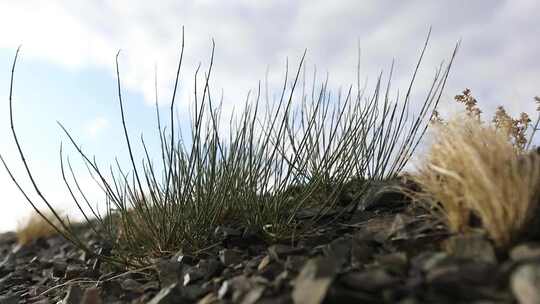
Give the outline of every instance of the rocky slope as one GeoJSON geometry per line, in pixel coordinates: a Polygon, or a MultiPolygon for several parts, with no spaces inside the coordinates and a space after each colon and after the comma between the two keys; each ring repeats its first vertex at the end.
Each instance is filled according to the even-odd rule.
{"type": "MultiPolygon", "coordinates": [[[[146,269],[128,272],[113,269],[95,258],[87,255],[59,236],[36,240],[25,246],[17,245],[15,233],[0,234],[0,303],[245,303],[517,303],[540,303],[540,245],[532,242],[518,244],[506,252],[497,251],[481,231],[465,235],[448,235],[442,224],[425,212],[405,203],[397,203],[388,196],[382,196],[377,203],[359,210],[350,218],[331,223],[300,239],[276,244],[268,244],[249,232],[220,226],[215,232],[222,242],[195,256],[178,253],[171,257],[161,259],[146,269]]],[[[88,230],[84,235],[87,241],[99,250],[101,245],[88,230]]]]}

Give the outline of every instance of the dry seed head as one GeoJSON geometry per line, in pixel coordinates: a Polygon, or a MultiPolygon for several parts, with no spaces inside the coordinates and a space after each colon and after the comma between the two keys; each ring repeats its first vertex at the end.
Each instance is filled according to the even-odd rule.
{"type": "Polygon", "coordinates": [[[519,119],[513,119],[505,110],[502,106],[498,106],[493,121],[496,129],[502,132],[506,136],[508,140],[513,140],[513,144],[519,151],[523,151],[527,143],[526,132],[531,121],[527,113],[521,113],[519,119]]]}
{"type": "Polygon", "coordinates": [[[444,123],[443,119],[440,116],[439,112],[436,110],[434,110],[430,119],[430,123],[434,125],[439,124],[440,124],[444,123]]]}
{"type": "Polygon", "coordinates": [[[478,103],[476,99],[472,96],[471,91],[471,90],[467,88],[463,91],[461,95],[457,95],[453,98],[458,102],[464,104],[466,108],[467,115],[480,121],[480,116],[482,112],[478,107],[477,104],[478,103]]]}
{"type": "Polygon", "coordinates": [[[526,138],[525,134],[528,128],[528,126],[531,120],[529,119],[527,114],[526,113],[522,113],[519,120],[515,120],[515,125],[513,131],[513,135],[515,142],[515,144],[520,151],[523,151],[526,146],[527,142],[527,138],[526,138]]]}
{"type": "Polygon", "coordinates": [[[512,131],[513,127],[513,120],[507,113],[503,106],[498,106],[496,110],[495,115],[492,121],[493,122],[496,129],[501,130],[509,137],[512,131]]]}
{"type": "Polygon", "coordinates": [[[531,122],[531,121],[528,114],[524,112],[523,111],[520,115],[520,117],[519,122],[527,128],[529,123],[531,122]]]}

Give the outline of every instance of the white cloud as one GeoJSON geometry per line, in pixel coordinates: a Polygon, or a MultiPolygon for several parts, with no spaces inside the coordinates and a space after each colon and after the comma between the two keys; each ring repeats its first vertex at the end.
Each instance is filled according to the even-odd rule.
{"type": "Polygon", "coordinates": [[[87,135],[91,137],[92,138],[96,138],[99,134],[101,132],[109,126],[109,121],[105,118],[100,116],[95,118],[84,125],[84,129],[87,135]]]}
{"type": "Polygon", "coordinates": [[[461,37],[463,44],[450,80],[448,98],[467,85],[487,99],[495,96],[510,105],[509,99],[527,101],[534,95],[535,88],[523,78],[538,78],[540,72],[532,65],[540,49],[534,38],[538,32],[533,14],[540,6],[535,0],[515,2],[511,1],[454,1],[450,3],[415,1],[402,4],[391,1],[360,2],[356,1],[335,2],[323,1],[266,1],[262,3],[246,1],[161,1],[157,4],[144,1],[32,1],[0,2],[0,26],[3,30],[0,46],[13,48],[23,42],[25,56],[38,57],[74,68],[89,66],[107,67],[114,73],[114,53],[121,47],[124,51],[120,59],[123,84],[127,89],[143,93],[148,103],[154,102],[154,63],[159,65],[159,91],[162,100],[169,101],[178,57],[181,25],[186,25],[186,52],[178,101],[185,108],[192,95],[194,69],[199,62],[208,63],[212,36],[217,44],[213,81],[217,93],[223,87],[227,103],[236,103],[263,78],[267,66],[280,78],[285,58],[289,56],[292,67],[305,48],[309,48],[308,63],[318,63],[321,72],[330,71],[333,82],[347,85],[353,82],[357,41],[362,45],[365,72],[373,79],[381,67],[387,67],[394,56],[397,60],[396,85],[406,83],[429,25],[433,25],[434,31],[429,55],[424,65],[430,73],[421,79],[428,81],[435,65],[448,56],[454,43],[461,37]]]}
{"type": "MultiPolygon", "coordinates": [[[[161,1],[157,4],[144,1],[103,1],[99,2],[50,0],[46,2],[32,1],[0,2],[0,28],[4,29],[0,47],[13,47],[23,42],[25,55],[42,58],[75,68],[89,65],[109,68],[114,73],[114,55],[117,49],[122,48],[121,65],[123,84],[129,89],[142,92],[149,103],[153,102],[154,92],[153,78],[154,64],[159,64],[159,90],[164,99],[168,100],[178,57],[181,24],[186,26],[186,54],[179,101],[185,105],[192,93],[194,67],[201,61],[208,63],[211,36],[215,38],[217,46],[214,80],[214,88],[224,88],[231,102],[246,95],[248,88],[254,88],[268,66],[281,74],[285,57],[290,57],[293,64],[305,47],[309,49],[309,62],[321,64],[321,71],[330,70],[332,78],[339,82],[352,83],[357,43],[359,39],[364,51],[365,71],[372,76],[382,66],[387,66],[393,56],[398,58],[403,67],[401,76],[407,78],[429,24],[434,26],[434,37],[431,47],[433,59],[426,63],[427,68],[447,56],[453,43],[460,37],[465,38],[460,56],[462,67],[476,62],[504,72],[507,62],[491,62],[498,56],[507,55],[509,50],[519,39],[519,35],[498,35],[501,31],[505,33],[519,33],[532,27],[523,15],[534,11],[534,1],[524,1],[518,6],[506,1],[480,1],[473,3],[458,0],[446,5],[416,1],[405,5],[390,1],[365,2],[285,1],[257,3],[246,1],[223,2],[219,1],[161,1]],[[498,42],[497,49],[488,49],[474,43],[479,39],[492,47],[494,40],[498,42]]],[[[528,55],[533,57],[538,46],[533,46],[528,55]]],[[[464,67],[462,75],[473,71],[464,67]]]]}

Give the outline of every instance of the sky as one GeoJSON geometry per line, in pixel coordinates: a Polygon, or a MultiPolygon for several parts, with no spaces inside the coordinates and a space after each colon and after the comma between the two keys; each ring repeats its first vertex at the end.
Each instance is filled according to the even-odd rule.
{"type": "MultiPolygon", "coordinates": [[[[358,49],[361,49],[361,78],[368,78],[368,91],[381,71],[387,72],[395,59],[393,87],[405,91],[430,26],[433,32],[415,89],[418,94],[425,93],[436,69],[443,60],[448,60],[456,43],[462,41],[441,101],[441,112],[450,113],[457,107],[452,98],[466,88],[470,88],[488,118],[498,105],[502,105],[514,116],[522,112],[535,113],[533,97],[540,94],[540,51],[538,17],[540,2],[533,0],[388,1],[324,0],[280,1],[163,0],[159,1],[125,0],[16,1],[0,0],[0,152],[26,189],[32,190],[17,154],[9,127],[8,102],[11,67],[17,46],[22,46],[15,74],[13,102],[15,123],[22,146],[38,181],[54,205],[70,214],[73,208],[62,179],[59,164],[59,148],[62,141],[65,152],[75,163],[80,160],[57,124],[57,120],[67,127],[86,151],[106,167],[114,162],[115,155],[124,160],[127,152],[122,136],[116,87],[115,55],[120,50],[119,63],[129,131],[136,139],[142,133],[151,148],[157,144],[154,103],[155,98],[154,77],[156,73],[160,109],[166,111],[170,98],[180,49],[182,26],[185,30],[185,53],[177,102],[180,122],[184,122],[193,98],[193,76],[198,65],[208,68],[213,40],[216,45],[211,87],[218,94],[223,93],[224,109],[229,112],[242,104],[249,90],[254,90],[267,73],[270,87],[277,87],[284,74],[286,60],[294,68],[307,48],[306,67],[329,77],[330,88],[346,87],[355,83],[358,49]]],[[[0,172],[0,231],[13,229],[32,211],[3,168],[0,172]]],[[[99,190],[90,186],[89,195],[97,202],[104,199],[99,190]]],[[[92,185],[90,178],[81,173],[81,183],[92,185]]],[[[142,156],[140,146],[134,153],[142,156]]]]}

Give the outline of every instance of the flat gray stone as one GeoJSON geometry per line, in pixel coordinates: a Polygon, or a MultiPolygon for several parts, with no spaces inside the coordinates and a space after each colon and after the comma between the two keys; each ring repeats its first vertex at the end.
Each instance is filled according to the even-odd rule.
{"type": "Polygon", "coordinates": [[[538,259],[540,260],[540,244],[538,243],[524,243],[526,244],[521,244],[516,246],[511,249],[510,254],[510,258],[515,261],[521,261],[525,260],[538,259]]]}
{"type": "Polygon", "coordinates": [[[527,264],[519,266],[511,275],[510,282],[511,288],[517,300],[522,304],[535,304],[540,303],[540,264],[527,264]]]}
{"type": "Polygon", "coordinates": [[[313,258],[315,259],[308,260],[302,269],[295,281],[292,296],[294,303],[301,304],[317,304],[323,302],[336,274],[336,262],[331,258],[313,258]]]}
{"type": "Polygon", "coordinates": [[[151,300],[148,304],[175,304],[188,303],[184,298],[179,287],[178,283],[174,283],[164,288],[155,296],[151,300]]]}
{"type": "Polygon", "coordinates": [[[346,274],[339,280],[342,284],[353,290],[360,290],[370,292],[379,292],[384,289],[389,288],[398,284],[401,282],[400,279],[395,277],[391,275],[385,270],[381,268],[376,268],[358,272],[354,272],[346,274]]]}
{"type": "Polygon", "coordinates": [[[474,233],[466,235],[459,235],[451,237],[445,242],[448,253],[455,257],[468,259],[490,263],[497,263],[494,247],[490,241],[488,241],[484,235],[479,233],[474,233]]]}

